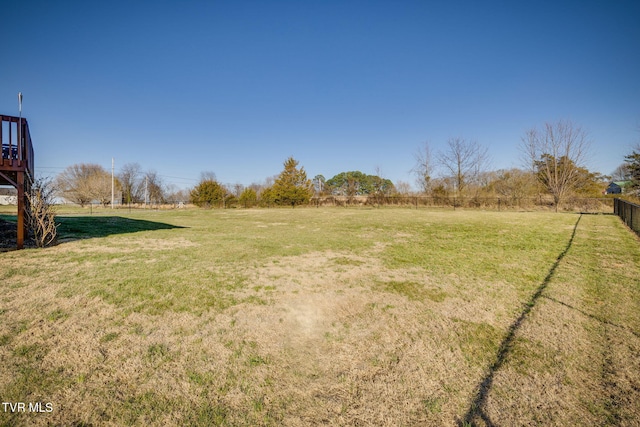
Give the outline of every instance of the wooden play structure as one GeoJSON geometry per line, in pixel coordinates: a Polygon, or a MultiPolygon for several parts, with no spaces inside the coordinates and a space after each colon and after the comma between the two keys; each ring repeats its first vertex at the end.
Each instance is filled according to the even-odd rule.
{"type": "Polygon", "coordinates": [[[0,145],[2,149],[0,161],[0,186],[13,186],[17,191],[17,249],[22,249],[27,232],[27,212],[29,200],[29,195],[34,176],[34,153],[27,120],[22,117],[0,115],[2,128],[0,134],[0,145]]]}

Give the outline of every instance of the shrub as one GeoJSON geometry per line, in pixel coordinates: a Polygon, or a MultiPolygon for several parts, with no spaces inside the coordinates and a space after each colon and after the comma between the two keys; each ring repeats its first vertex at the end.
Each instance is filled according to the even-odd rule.
{"type": "Polygon", "coordinates": [[[57,239],[57,226],[55,222],[55,213],[53,207],[53,198],[54,190],[50,181],[43,179],[39,179],[34,182],[29,195],[28,218],[28,225],[33,234],[37,246],[41,248],[49,246],[55,243],[57,239]]]}

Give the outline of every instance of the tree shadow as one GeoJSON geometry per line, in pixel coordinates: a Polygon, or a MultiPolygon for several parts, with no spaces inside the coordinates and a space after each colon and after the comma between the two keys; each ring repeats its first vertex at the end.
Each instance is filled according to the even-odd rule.
{"type": "Polygon", "coordinates": [[[492,388],[495,374],[502,366],[505,361],[507,356],[512,349],[514,340],[517,332],[525,319],[544,292],[559,265],[572,246],[582,214],[581,213],[578,219],[574,226],[572,234],[565,248],[560,254],[550,269],[547,275],[526,304],[518,317],[511,325],[506,336],[499,347],[496,358],[489,371],[477,387],[475,396],[462,420],[458,420],[458,426],[475,426],[480,419],[489,427],[495,426],[487,412],[487,399],[492,388]]]}
{"type": "MultiPolygon", "coordinates": [[[[132,233],[147,231],[175,229],[180,229],[185,227],[159,222],[145,220],[126,218],[118,216],[56,216],[56,222],[58,225],[58,244],[76,240],[105,237],[112,235],[132,233]]],[[[0,214],[0,222],[3,226],[0,230],[4,229],[5,233],[0,233],[0,247],[7,249],[16,247],[16,216],[12,215],[0,214]]],[[[29,248],[31,245],[28,238],[24,245],[29,248]]]]}

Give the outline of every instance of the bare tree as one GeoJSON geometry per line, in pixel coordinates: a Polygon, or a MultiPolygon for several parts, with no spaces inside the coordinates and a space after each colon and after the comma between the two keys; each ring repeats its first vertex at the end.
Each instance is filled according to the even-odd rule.
{"type": "Polygon", "coordinates": [[[143,183],[145,191],[146,197],[145,203],[146,202],[157,204],[164,203],[165,201],[165,193],[164,184],[161,177],[157,173],[156,171],[150,170],[145,173],[143,183]]]}
{"type": "Polygon", "coordinates": [[[375,176],[374,174],[371,180],[372,186],[372,191],[369,197],[373,196],[373,198],[378,206],[379,207],[383,200],[385,195],[388,191],[385,187],[385,181],[383,175],[382,169],[378,164],[375,168],[375,176]]]}
{"type": "Polygon", "coordinates": [[[168,184],[165,189],[165,197],[166,201],[172,204],[177,205],[180,203],[184,203],[189,201],[190,195],[188,190],[178,188],[175,184],[168,184]]]}
{"type": "Polygon", "coordinates": [[[127,204],[140,202],[142,199],[140,177],[142,173],[141,166],[137,163],[127,163],[122,168],[120,174],[117,175],[122,188],[123,203],[127,204]]]}
{"type": "Polygon", "coordinates": [[[324,195],[326,192],[326,181],[325,177],[321,174],[319,174],[314,177],[312,181],[314,186],[314,190],[316,195],[324,195]]]}
{"type": "Polygon", "coordinates": [[[628,163],[622,163],[614,170],[611,177],[613,181],[627,181],[631,179],[631,171],[628,163]]]}
{"type": "Polygon", "coordinates": [[[438,161],[450,174],[454,181],[455,190],[459,194],[463,192],[467,186],[480,176],[480,173],[486,168],[488,161],[488,153],[487,148],[483,147],[476,141],[468,141],[462,138],[452,138],[447,141],[447,150],[438,153],[438,161]]]}
{"type": "Polygon", "coordinates": [[[545,123],[542,129],[535,128],[528,130],[522,140],[522,144],[526,159],[539,181],[552,196],[557,211],[558,205],[567,195],[576,190],[581,181],[582,171],[591,145],[586,132],[579,126],[567,120],[561,120],[554,123],[545,123]]]}
{"type": "Polygon", "coordinates": [[[55,186],[62,197],[73,202],[84,206],[94,200],[98,200],[104,203],[108,203],[111,198],[111,174],[106,171],[102,166],[95,164],[75,164],[68,167],[61,173],[56,178],[55,186]]]}
{"type": "Polygon", "coordinates": [[[403,180],[398,180],[395,184],[395,186],[396,194],[404,196],[411,194],[411,186],[409,182],[401,181],[403,180]]]}
{"type": "Polygon", "coordinates": [[[232,188],[232,192],[234,197],[239,198],[240,196],[243,192],[245,188],[243,184],[239,183],[236,183],[231,186],[228,186],[232,188]]]}
{"type": "Polygon", "coordinates": [[[262,184],[253,182],[246,188],[249,188],[253,190],[258,195],[263,187],[263,185],[262,184]]]}
{"type": "Polygon", "coordinates": [[[217,183],[217,180],[215,172],[211,171],[202,171],[200,175],[200,182],[207,181],[216,181],[217,183]]]}
{"type": "Polygon", "coordinates": [[[411,171],[415,176],[418,187],[422,192],[427,193],[430,191],[432,184],[434,165],[432,151],[428,141],[414,153],[415,165],[411,171]]]}
{"type": "Polygon", "coordinates": [[[89,179],[92,197],[93,200],[96,200],[105,207],[110,204],[111,200],[112,192],[112,178],[110,173],[105,170],[103,173],[96,169],[96,173],[92,174],[89,179]]]}

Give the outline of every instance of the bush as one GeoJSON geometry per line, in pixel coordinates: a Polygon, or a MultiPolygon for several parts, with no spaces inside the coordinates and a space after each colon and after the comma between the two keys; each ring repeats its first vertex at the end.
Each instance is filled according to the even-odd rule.
{"type": "Polygon", "coordinates": [[[243,192],[241,194],[239,198],[239,202],[245,207],[250,207],[255,205],[257,201],[257,195],[256,191],[252,188],[245,188],[243,192]]]}
{"type": "Polygon", "coordinates": [[[57,226],[55,222],[55,213],[53,207],[53,198],[54,190],[50,181],[42,179],[34,181],[29,195],[28,218],[28,225],[34,236],[36,245],[41,248],[53,245],[57,239],[57,226]]]}
{"type": "Polygon", "coordinates": [[[216,181],[211,179],[205,179],[198,184],[190,193],[190,201],[197,206],[202,207],[209,207],[222,204],[227,194],[226,188],[216,181]]]}

